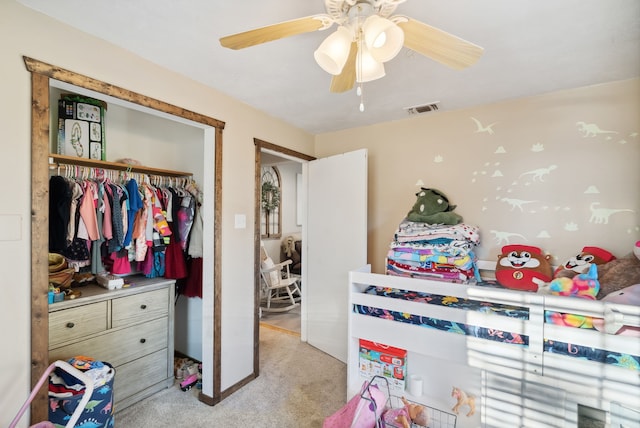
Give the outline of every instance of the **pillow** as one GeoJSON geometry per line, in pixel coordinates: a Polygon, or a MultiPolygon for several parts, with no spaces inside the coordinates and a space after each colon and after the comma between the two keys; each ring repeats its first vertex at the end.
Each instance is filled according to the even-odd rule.
{"type": "MultiPolygon", "coordinates": [[[[269,286],[272,286],[278,283],[280,278],[279,277],[279,273],[276,269],[272,271],[268,272],[268,278],[269,286]]],[[[270,257],[266,257],[261,263],[261,266],[263,270],[267,270],[273,268],[275,265],[273,261],[270,257]]]]}
{"type": "Polygon", "coordinates": [[[625,256],[611,261],[602,265],[598,265],[598,278],[601,286],[597,298],[601,300],[606,296],[611,293],[636,284],[640,283],[640,260],[632,252],[625,256]]]}
{"type": "MultiPolygon", "coordinates": [[[[631,305],[635,305],[640,306],[640,284],[635,284],[611,293],[604,297],[601,301],[631,305]]],[[[640,337],[640,327],[623,325],[614,334],[640,337]]],[[[605,330],[604,320],[600,318],[594,318],[593,323],[594,327],[601,332],[605,330]]]]}

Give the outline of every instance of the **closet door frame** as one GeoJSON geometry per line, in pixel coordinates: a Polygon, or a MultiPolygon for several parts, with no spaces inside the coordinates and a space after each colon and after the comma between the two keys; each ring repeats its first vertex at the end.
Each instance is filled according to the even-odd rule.
{"type": "MultiPolygon", "coordinates": [[[[214,171],[214,184],[213,303],[213,396],[208,396],[200,392],[199,400],[211,406],[221,400],[221,302],[220,297],[222,248],[221,244],[222,204],[222,132],[226,123],[221,121],[73,72],[24,56],[26,69],[31,73],[32,88],[31,131],[31,324],[31,388],[35,386],[49,364],[48,347],[48,234],[49,220],[48,216],[49,194],[48,182],[49,176],[48,165],[50,134],[50,102],[49,97],[50,79],[61,81],[78,87],[94,91],[157,111],[201,124],[205,128],[215,128],[214,171]]],[[[42,388],[31,404],[31,424],[48,419],[48,401],[46,388],[42,388]]]]}

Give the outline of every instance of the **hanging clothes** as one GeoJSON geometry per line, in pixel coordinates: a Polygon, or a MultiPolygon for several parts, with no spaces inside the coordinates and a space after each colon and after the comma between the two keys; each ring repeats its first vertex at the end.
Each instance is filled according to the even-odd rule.
{"type": "Polygon", "coordinates": [[[66,246],[70,245],[75,238],[78,224],[76,220],[76,215],[78,211],[78,207],[82,198],[83,194],[83,190],[79,183],[72,181],[66,180],[67,185],[68,185],[71,192],[71,200],[69,208],[69,221],[67,225],[66,246]]]}
{"type": "Polygon", "coordinates": [[[102,257],[101,253],[103,244],[105,241],[104,237],[103,218],[105,209],[104,198],[104,182],[99,182],[95,184],[97,188],[96,209],[96,221],[98,228],[99,236],[97,240],[92,243],[91,254],[91,273],[95,275],[105,273],[106,269],[102,262],[102,257]]]}
{"type": "Polygon", "coordinates": [[[153,180],[163,186],[152,185],[148,175],[139,181],[121,173],[117,183],[103,173],[91,176],[71,178],[56,175],[50,178],[50,238],[51,248],[62,254],[77,269],[90,265],[90,271],[95,274],[108,272],[119,276],[139,272],[149,277],[162,276],[178,280],[201,281],[201,274],[191,274],[191,257],[189,253],[202,255],[201,219],[196,210],[197,200],[196,193],[185,190],[187,184],[197,189],[193,181],[170,181],[168,186],[164,180],[153,180]]]}
{"type": "Polygon", "coordinates": [[[187,251],[189,233],[191,229],[193,222],[195,211],[195,201],[192,195],[186,194],[182,196],[177,214],[177,218],[178,224],[180,245],[183,251],[187,251]]]}
{"type": "Polygon", "coordinates": [[[184,286],[184,295],[187,297],[197,297],[202,298],[203,278],[203,234],[202,199],[202,193],[195,183],[195,181],[186,186],[187,191],[193,195],[195,202],[195,213],[193,223],[190,231],[188,249],[188,276],[184,286]]]}
{"type": "Polygon", "coordinates": [[[83,196],[79,206],[79,210],[85,232],[81,237],[91,241],[97,241],[100,237],[99,228],[97,220],[97,184],[89,180],[85,180],[82,184],[83,196]]]}
{"type": "Polygon", "coordinates": [[[120,186],[118,186],[113,183],[107,183],[106,190],[107,188],[107,193],[111,207],[111,212],[113,236],[107,243],[109,253],[119,251],[122,247],[124,239],[124,231],[122,213],[122,204],[126,198],[126,197],[120,186]]]}
{"type": "Polygon", "coordinates": [[[53,253],[58,253],[67,247],[67,234],[70,218],[70,214],[72,198],[72,190],[66,178],[59,176],[52,176],[49,181],[49,241],[49,251],[53,253]]]}
{"type": "Polygon", "coordinates": [[[166,255],[166,273],[167,278],[176,279],[182,279],[188,276],[186,260],[185,255],[180,242],[181,232],[178,223],[174,219],[178,219],[178,212],[182,196],[180,191],[174,188],[167,188],[172,197],[166,199],[172,201],[171,207],[167,209],[167,216],[174,220],[168,223],[172,233],[171,240],[167,248],[166,255]]]}
{"type": "Polygon", "coordinates": [[[201,257],[189,259],[189,271],[188,276],[185,282],[183,293],[185,297],[195,297],[202,298],[202,288],[203,266],[203,260],[201,257]]]}
{"type": "Polygon", "coordinates": [[[128,225],[127,232],[124,237],[123,246],[128,247],[131,243],[133,235],[137,212],[143,208],[143,202],[138,189],[138,185],[136,179],[131,179],[127,182],[126,187],[128,194],[128,225]]]}

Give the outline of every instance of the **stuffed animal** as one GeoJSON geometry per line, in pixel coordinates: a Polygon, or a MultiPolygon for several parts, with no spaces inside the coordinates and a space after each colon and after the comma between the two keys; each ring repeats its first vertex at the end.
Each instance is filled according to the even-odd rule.
{"type": "Polygon", "coordinates": [[[504,287],[514,289],[525,291],[537,291],[540,285],[551,281],[552,277],[552,269],[549,261],[550,255],[543,255],[540,248],[532,246],[518,244],[503,246],[502,252],[498,257],[495,273],[497,282],[504,287]]]}
{"type": "Polygon", "coordinates": [[[427,412],[426,412],[425,407],[419,404],[409,402],[404,396],[401,399],[404,405],[402,408],[391,408],[385,411],[383,415],[383,419],[386,423],[387,426],[398,426],[399,423],[402,428],[411,428],[414,424],[423,427],[427,427],[429,421],[427,412]]]}
{"type": "Polygon", "coordinates": [[[469,407],[469,412],[465,415],[468,417],[472,416],[475,412],[475,397],[472,395],[467,393],[463,390],[457,387],[453,387],[452,390],[451,396],[456,399],[456,403],[452,409],[455,414],[458,414],[461,407],[465,405],[469,407]]]}
{"type": "Polygon", "coordinates": [[[579,297],[594,300],[600,289],[600,284],[598,280],[597,264],[590,264],[588,271],[577,275],[572,278],[564,277],[554,278],[551,282],[540,287],[538,292],[542,292],[548,286],[548,293],[553,295],[579,297]]]}
{"type": "Polygon", "coordinates": [[[462,222],[462,217],[453,211],[457,205],[450,205],[447,197],[440,190],[425,188],[421,188],[421,191],[416,194],[417,200],[407,215],[409,221],[426,223],[431,224],[438,224],[455,225],[462,222]]]}
{"type": "Polygon", "coordinates": [[[585,246],[582,251],[566,260],[562,264],[558,266],[554,272],[554,278],[572,278],[577,275],[588,272],[589,269],[592,264],[601,265],[615,259],[615,256],[606,250],[593,246],[585,246]]]}
{"type": "Polygon", "coordinates": [[[615,259],[598,267],[598,277],[600,284],[600,290],[597,296],[597,300],[602,300],[608,295],[614,292],[618,291],[635,284],[640,284],[640,241],[636,242],[632,252],[621,258],[615,259]]]}

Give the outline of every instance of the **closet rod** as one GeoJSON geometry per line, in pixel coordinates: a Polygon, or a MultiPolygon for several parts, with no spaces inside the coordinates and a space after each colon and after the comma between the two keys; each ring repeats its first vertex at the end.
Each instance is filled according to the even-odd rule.
{"type": "Polygon", "coordinates": [[[99,169],[124,171],[140,173],[152,175],[176,177],[192,177],[193,173],[171,170],[133,165],[122,163],[80,158],[76,157],[56,154],[49,154],[49,163],[51,168],[62,167],[63,165],[76,166],[80,166],[99,169]]]}
{"type": "Polygon", "coordinates": [[[55,171],[55,175],[63,175],[67,177],[97,179],[108,178],[114,181],[133,179],[139,182],[147,182],[156,185],[164,186],[165,185],[174,185],[185,186],[189,183],[193,183],[193,179],[191,175],[182,176],[149,174],[142,172],[129,171],[92,167],[77,165],[71,165],[59,163],[57,164],[50,164],[50,169],[55,171]],[[64,169],[65,173],[62,172],[64,169]]]}

